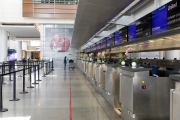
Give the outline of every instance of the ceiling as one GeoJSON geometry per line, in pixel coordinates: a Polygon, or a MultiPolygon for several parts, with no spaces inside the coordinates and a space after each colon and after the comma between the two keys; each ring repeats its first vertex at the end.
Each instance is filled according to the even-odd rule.
{"type": "Polygon", "coordinates": [[[75,24],[72,41],[71,46],[71,47],[78,48],[81,46],[88,40],[97,32],[106,25],[106,23],[116,16],[116,15],[130,4],[135,0],[79,0],[78,8],[76,16],[75,24]]]}
{"type": "Polygon", "coordinates": [[[34,25],[1,25],[0,28],[4,29],[5,30],[10,33],[11,36],[18,38],[40,38],[40,33],[36,28],[34,25]]]}

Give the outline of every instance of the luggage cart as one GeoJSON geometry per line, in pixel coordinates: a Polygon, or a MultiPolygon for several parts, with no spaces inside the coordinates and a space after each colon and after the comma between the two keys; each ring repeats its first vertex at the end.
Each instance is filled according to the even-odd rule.
{"type": "Polygon", "coordinates": [[[73,69],[75,68],[75,65],[74,60],[70,59],[69,62],[69,70],[70,68],[73,69]]]}

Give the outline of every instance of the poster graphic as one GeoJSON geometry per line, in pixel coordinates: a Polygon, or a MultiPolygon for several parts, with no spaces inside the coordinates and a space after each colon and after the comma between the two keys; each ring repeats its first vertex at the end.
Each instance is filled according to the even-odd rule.
{"type": "Polygon", "coordinates": [[[68,52],[68,51],[70,47],[72,35],[73,29],[71,28],[46,28],[45,31],[45,36],[46,34],[45,38],[46,40],[44,41],[49,42],[49,48],[54,51],[57,52],[68,52]]]}

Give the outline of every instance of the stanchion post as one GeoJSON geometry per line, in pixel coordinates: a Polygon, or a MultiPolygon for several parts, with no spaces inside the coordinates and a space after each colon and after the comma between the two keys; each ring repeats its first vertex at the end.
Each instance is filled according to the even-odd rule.
{"type": "Polygon", "coordinates": [[[36,82],[36,65],[32,66],[34,67],[34,83],[31,84],[40,84],[36,82]]]}
{"type": "MultiPolygon", "coordinates": [[[[17,77],[22,77],[21,73],[20,71],[20,75],[17,77]]],[[[17,67],[19,71],[20,66],[17,66],[17,67]]],[[[18,64],[18,63],[17,62],[17,64],[18,64]]]]}
{"type": "Polygon", "coordinates": [[[10,101],[19,101],[21,99],[16,98],[16,73],[17,72],[13,71],[14,72],[13,76],[14,74],[13,85],[13,99],[9,100],[10,101]]]}
{"type": "Polygon", "coordinates": [[[38,80],[35,81],[43,81],[41,80],[40,80],[39,75],[40,71],[39,73],[40,66],[39,68],[39,64],[37,65],[38,69],[38,80]]]}
{"type": "Polygon", "coordinates": [[[47,73],[48,69],[47,71],[48,67],[48,63],[45,63],[46,71],[46,75],[48,75],[48,71],[47,73]]]}
{"type": "MultiPolygon", "coordinates": [[[[45,67],[44,67],[44,64],[43,67],[44,67],[43,74],[45,74],[42,77],[47,77],[45,76],[47,74],[45,73],[46,71],[45,67]]],[[[45,66],[46,66],[46,65],[45,66]]]]}
{"type": "Polygon", "coordinates": [[[35,87],[31,86],[32,82],[31,77],[31,67],[27,68],[29,69],[29,76],[30,82],[30,86],[26,88],[33,88],[35,87]]]}
{"type": "Polygon", "coordinates": [[[9,65],[9,80],[12,81],[11,78],[11,68],[10,61],[8,65],[9,65]]]}
{"type": "Polygon", "coordinates": [[[26,68],[24,63],[23,68],[23,91],[19,93],[22,94],[26,94],[29,93],[25,91],[25,70],[26,68]]]}
{"type": "Polygon", "coordinates": [[[54,71],[54,63],[52,59],[52,71],[54,71]]]}
{"type": "Polygon", "coordinates": [[[9,110],[5,108],[3,108],[3,98],[2,87],[3,79],[2,81],[3,76],[1,74],[0,76],[0,84],[1,82],[0,87],[0,112],[5,112],[9,110]]]}
{"type": "MultiPolygon", "coordinates": [[[[2,67],[2,74],[4,74],[5,72],[5,67],[3,62],[2,67]]],[[[5,85],[6,83],[4,81],[4,76],[2,75],[2,84],[5,85]]]]}
{"type": "Polygon", "coordinates": [[[51,72],[50,63],[52,62],[49,62],[49,75],[51,72]]]}

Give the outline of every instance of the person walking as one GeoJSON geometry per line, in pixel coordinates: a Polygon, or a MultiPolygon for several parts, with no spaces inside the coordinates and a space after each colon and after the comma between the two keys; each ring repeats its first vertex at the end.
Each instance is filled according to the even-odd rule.
{"type": "Polygon", "coordinates": [[[66,69],[67,60],[65,55],[64,62],[64,69],[66,69]]]}

